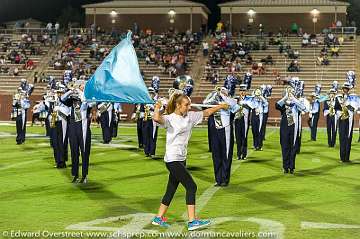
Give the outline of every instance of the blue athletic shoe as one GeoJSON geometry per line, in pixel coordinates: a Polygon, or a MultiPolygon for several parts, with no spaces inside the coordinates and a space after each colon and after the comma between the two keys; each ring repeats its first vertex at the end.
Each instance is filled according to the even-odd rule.
{"type": "Polygon", "coordinates": [[[170,226],[166,221],[167,219],[163,217],[156,217],[158,216],[154,217],[152,221],[152,225],[157,225],[161,227],[168,228],[170,226]]]}
{"type": "Polygon", "coordinates": [[[196,219],[193,221],[188,223],[188,230],[191,231],[199,229],[207,226],[210,225],[210,220],[200,220],[196,219]]]}

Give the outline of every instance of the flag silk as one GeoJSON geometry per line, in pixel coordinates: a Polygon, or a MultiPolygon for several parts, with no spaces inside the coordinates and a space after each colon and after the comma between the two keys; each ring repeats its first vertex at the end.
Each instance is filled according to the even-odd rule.
{"type": "Polygon", "coordinates": [[[141,75],[135,50],[131,41],[131,32],[128,32],[127,37],[120,42],[117,46],[113,48],[109,55],[105,58],[99,67],[98,67],[85,86],[84,94],[87,101],[115,102],[132,104],[145,103],[153,103],[143,79],[141,75]]]}

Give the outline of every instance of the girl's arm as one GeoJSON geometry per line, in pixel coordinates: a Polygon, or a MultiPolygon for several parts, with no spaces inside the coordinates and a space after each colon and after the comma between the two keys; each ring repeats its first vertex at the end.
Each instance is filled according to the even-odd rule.
{"type": "Polygon", "coordinates": [[[164,125],[165,122],[161,112],[160,114],[160,111],[161,107],[162,107],[160,102],[159,101],[155,103],[154,110],[153,120],[158,123],[162,125],[164,125]]]}
{"type": "Polygon", "coordinates": [[[214,107],[210,108],[207,109],[203,111],[203,116],[206,117],[210,116],[216,112],[222,109],[227,110],[229,107],[229,105],[225,103],[222,103],[214,107]]]}

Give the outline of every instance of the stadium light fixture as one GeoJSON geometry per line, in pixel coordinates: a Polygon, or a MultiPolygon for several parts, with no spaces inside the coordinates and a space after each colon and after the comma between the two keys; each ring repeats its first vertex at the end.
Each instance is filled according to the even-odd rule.
{"type": "Polygon", "coordinates": [[[315,8],[309,13],[311,13],[313,17],[317,17],[320,13],[321,12],[317,9],[315,8]]]}
{"type": "Polygon", "coordinates": [[[254,9],[249,9],[247,13],[251,19],[252,17],[253,19],[253,17],[256,13],[254,9]]]}
{"type": "Polygon", "coordinates": [[[118,13],[114,10],[116,9],[113,9],[110,13],[110,14],[112,17],[116,17],[118,13]]]}
{"type": "Polygon", "coordinates": [[[174,17],[176,14],[175,10],[174,9],[170,9],[168,12],[168,14],[170,17],[174,17]]]}

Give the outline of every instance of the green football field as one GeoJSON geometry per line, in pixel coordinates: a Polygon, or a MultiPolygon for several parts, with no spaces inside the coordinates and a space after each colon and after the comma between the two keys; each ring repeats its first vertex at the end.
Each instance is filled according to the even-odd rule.
{"type": "MultiPolygon", "coordinates": [[[[283,238],[290,239],[305,238],[312,239],[325,238],[360,238],[360,146],[357,142],[358,133],[354,134],[351,156],[352,164],[343,164],[339,162],[338,145],[335,149],[327,148],[325,129],[319,129],[317,142],[309,142],[309,132],[304,128],[302,152],[297,156],[295,175],[283,175],[278,129],[268,128],[263,151],[253,151],[250,146],[248,160],[242,162],[235,160],[235,149],[230,186],[223,188],[213,187],[214,180],[211,155],[208,151],[207,128],[194,128],[189,145],[188,166],[198,186],[197,197],[197,210],[200,218],[213,220],[210,227],[195,234],[186,234],[186,213],[184,188],[180,185],[167,215],[171,227],[166,230],[150,225],[151,219],[156,212],[165,189],[168,175],[163,161],[165,137],[163,129],[159,131],[157,154],[157,159],[146,158],[137,147],[136,128],[132,125],[119,126],[119,136],[109,145],[101,145],[101,129],[93,127],[92,148],[91,152],[88,184],[71,184],[70,161],[67,169],[53,169],[54,162],[48,138],[43,137],[44,129],[40,127],[28,127],[26,144],[18,146],[15,142],[15,125],[1,125],[0,130],[0,233],[2,238],[106,238],[116,238],[128,236],[154,238],[216,238],[283,238]]],[[[249,146],[253,142],[249,134],[249,146]]]]}

